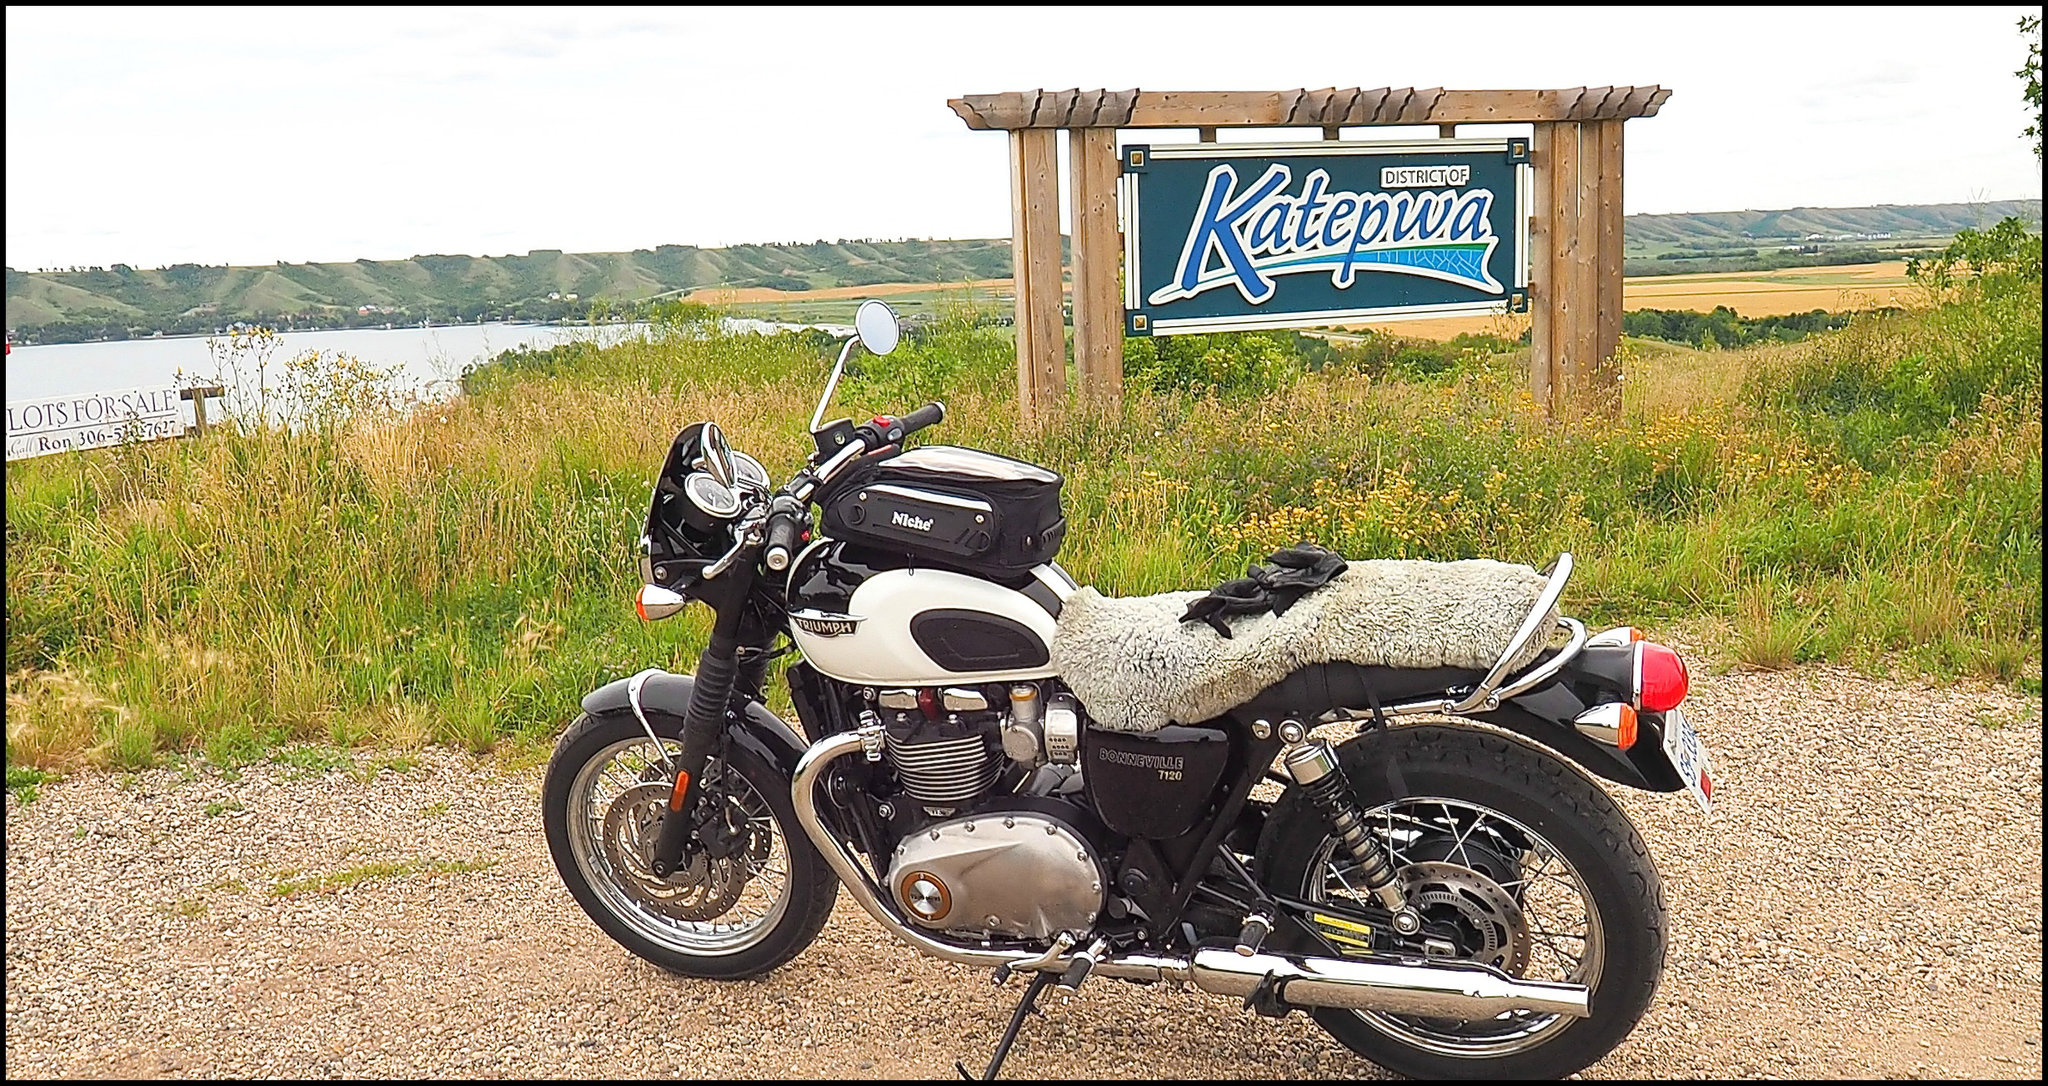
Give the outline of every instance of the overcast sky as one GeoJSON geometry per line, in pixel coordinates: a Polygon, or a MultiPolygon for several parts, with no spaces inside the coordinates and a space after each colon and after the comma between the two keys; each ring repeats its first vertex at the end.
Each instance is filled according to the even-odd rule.
{"type": "MultiPolygon", "coordinates": [[[[1010,233],[1005,137],[967,129],[944,104],[950,96],[1038,88],[1197,90],[1351,87],[1541,88],[1659,83],[1675,91],[1658,116],[1626,124],[1628,213],[1952,202],[2041,196],[2020,86],[2022,7],[1664,8],[1283,8],[1259,4],[1236,9],[846,9],[6,9],[6,264],[11,267],[332,261],[439,253],[500,255],[543,248],[583,251],[850,237],[997,237],[1010,233]]],[[[1193,133],[1125,132],[1126,141],[1170,142],[1193,133]]]]}

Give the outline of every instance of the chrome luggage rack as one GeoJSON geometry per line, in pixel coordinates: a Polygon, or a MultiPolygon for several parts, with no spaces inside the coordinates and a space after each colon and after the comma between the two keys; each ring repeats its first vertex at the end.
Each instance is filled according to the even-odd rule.
{"type": "MultiPolygon", "coordinates": [[[[1589,637],[1583,624],[1575,619],[1559,615],[1554,625],[1569,632],[1569,642],[1547,660],[1543,660],[1517,676],[1508,677],[1511,662],[1520,655],[1544,623],[1544,618],[1557,603],[1573,568],[1572,554],[1563,551],[1545,572],[1547,585],[1511,640],[1478,685],[1467,692],[1452,687],[1445,696],[1384,706],[1380,711],[1387,715],[1409,715],[1423,713],[1456,715],[1497,710],[1502,702],[1550,680],[1583,649],[1589,637]]],[[[1371,709],[1337,708],[1322,714],[1322,721],[1371,719],[1375,714],[1371,709]]]]}

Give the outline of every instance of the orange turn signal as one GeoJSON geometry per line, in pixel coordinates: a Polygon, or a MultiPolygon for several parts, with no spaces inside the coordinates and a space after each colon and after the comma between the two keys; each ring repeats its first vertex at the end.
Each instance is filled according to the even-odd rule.
{"type": "Polygon", "coordinates": [[[1616,729],[1615,746],[1622,751],[1628,751],[1635,743],[1638,736],[1638,721],[1636,709],[1623,703],[1619,708],[1619,721],[1616,729]]]}
{"type": "Polygon", "coordinates": [[[678,770],[668,805],[669,811],[678,811],[682,808],[691,778],[689,772],[678,770]]]}

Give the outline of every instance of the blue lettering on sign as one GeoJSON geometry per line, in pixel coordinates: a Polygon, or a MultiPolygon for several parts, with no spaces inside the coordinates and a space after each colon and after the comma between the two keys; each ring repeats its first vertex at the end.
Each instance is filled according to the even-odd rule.
{"type": "Polygon", "coordinates": [[[1275,293],[1274,276],[1327,271],[1334,287],[1349,288],[1360,270],[1433,278],[1497,294],[1504,289],[1487,266],[1501,239],[1493,232],[1488,214],[1496,196],[1487,188],[1386,192],[1329,190],[1329,173],[1319,168],[1308,173],[1299,196],[1288,192],[1293,173],[1284,164],[1270,164],[1257,182],[1239,194],[1236,167],[1225,162],[1212,168],[1171,281],[1149,294],[1148,304],[1161,305],[1232,285],[1251,304],[1265,303],[1275,293]]]}

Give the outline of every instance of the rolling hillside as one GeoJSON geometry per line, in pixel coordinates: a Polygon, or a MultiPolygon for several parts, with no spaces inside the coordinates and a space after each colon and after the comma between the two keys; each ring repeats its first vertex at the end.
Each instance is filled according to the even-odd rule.
{"type": "MultiPolygon", "coordinates": [[[[715,249],[673,244],[628,252],[575,254],[549,249],[496,257],[427,254],[403,260],[237,267],[182,264],[159,269],[91,268],[5,272],[5,316],[15,342],[52,342],[213,331],[234,321],[263,321],[286,327],[346,327],[421,320],[556,319],[581,315],[594,300],[634,302],[714,287],[799,291],[893,283],[956,283],[1006,277],[1012,272],[1009,240],[842,241],[738,246],[715,249]]],[[[2039,227],[2041,200],[1837,209],[1821,208],[1629,216],[1625,228],[1631,275],[1722,269],[1695,263],[1729,253],[1721,247],[1892,245],[1888,239],[1940,239],[2014,214],[2039,227]],[[1644,254],[1660,251],[1690,259],[1651,264],[1644,254]]]]}
{"type": "Polygon", "coordinates": [[[1885,205],[1861,208],[1805,208],[1627,216],[1625,223],[1625,243],[1630,248],[1693,243],[1785,242],[1807,240],[1869,240],[1877,234],[1897,238],[1947,238],[1962,229],[1985,229],[2007,216],[2017,216],[2038,229],[2042,220],[2042,201],[2035,199],[1925,205],[1885,205]]]}

